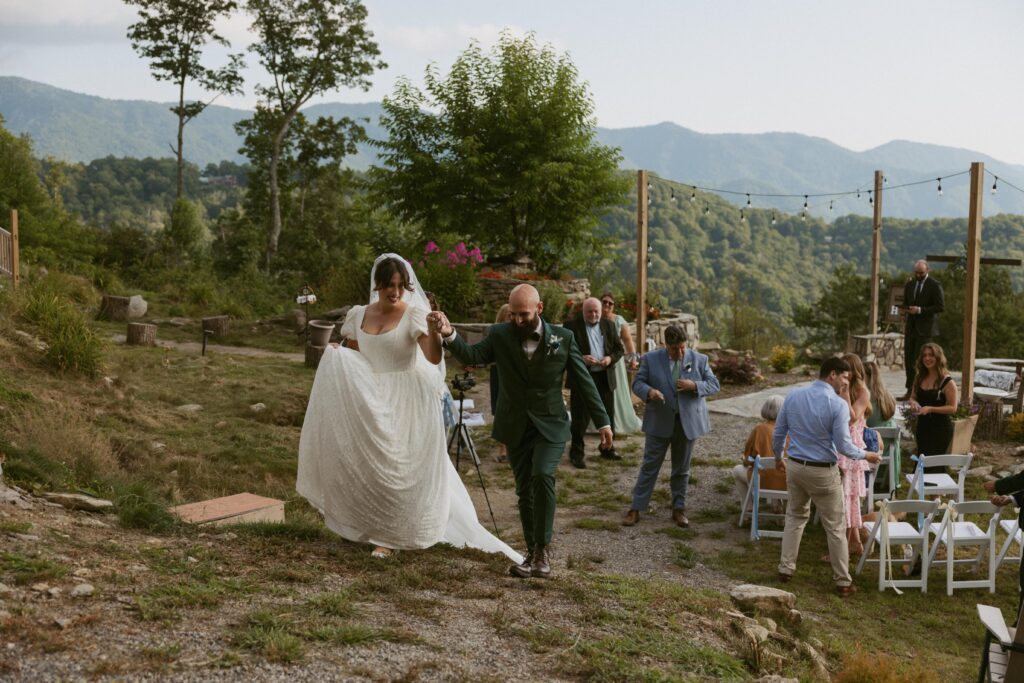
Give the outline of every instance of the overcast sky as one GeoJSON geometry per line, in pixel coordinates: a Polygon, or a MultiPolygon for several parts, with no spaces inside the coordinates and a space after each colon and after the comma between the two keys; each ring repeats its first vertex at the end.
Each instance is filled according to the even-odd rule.
{"type": "MultiPolygon", "coordinates": [[[[1007,162],[1024,163],[1024,136],[1020,129],[1024,107],[1024,54],[1019,33],[1024,25],[1024,3],[1019,0],[864,0],[843,2],[815,0],[637,0],[631,4],[605,0],[366,0],[370,24],[389,68],[375,75],[372,90],[328,94],[324,101],[376,101],[391,92],[395,78],[404,75],[418,83],[427,64],[434,61],[444,70],[473,38],[490,46],[503,28],[535,32],[538,39],[568,53],[593,93],[599,126],[624,127],[670,121],[704,133],[790,131],[824,137],[853,150],[865,150],[897,138],[973,149],[1007,162]]],[[[71,90],[110,98],[170,101],[175,97],[171,84],[155,82],[125,37],[126,26],[136,19],[134,11],[119,0],[0,0],[0,75],[20,76],[71,90]]],[[[245,46],[251,36],[245,18],[237,17],[222,28],[237,49],[245,46]]],[[[247,75],[247,96],[219,99],[219,104],[252,107],[252,85],[263,75],[253,68],[247,75]]]]}

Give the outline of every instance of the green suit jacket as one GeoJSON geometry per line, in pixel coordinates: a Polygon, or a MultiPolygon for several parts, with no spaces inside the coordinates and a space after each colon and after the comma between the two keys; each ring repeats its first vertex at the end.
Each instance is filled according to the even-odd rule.
{"type": "Polygon", "coordinates": [[[520,441],[529,423],[533,424],[546,441],[564,444],[570,437],[570,421],[561,392],[563,374],[569,372],[577,389],[581,391],[595,426],[609,425],[610,421],[572,332],[561,327],[545,323],[538,346],[531,359],[527,359],[512,323],[493,324],[484,340],[471,346],[457,336],[446,346],[456,359],[467,365],[497,364],[499,383],[498,409],[495,414],[492,435],[498,441],[512,446],[520,441]]]}

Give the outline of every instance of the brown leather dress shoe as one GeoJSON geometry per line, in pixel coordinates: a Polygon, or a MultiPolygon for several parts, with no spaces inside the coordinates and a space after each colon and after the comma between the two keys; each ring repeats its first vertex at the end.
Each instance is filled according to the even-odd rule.
{"type": "Polygon", "coordinates": [[[550,558],[550,552],[547,546],[538,546],[535,550],[533,557],[531,569],[531,577],[546,579],[550,577],[551,571],[549,562],[550,558]]]}
{"type": "Polygon", "coordinates": [[[529,549],[522,563],[511,565],[508,570],[510,575],[519,578],[528,578],[531,576],[534,553],[534,549],[529,549]]]}
{"type": "Polygon", "coordinates": [[[836,591],[837,595],[841,598],[845,598],[851,596],[858,591],[855,585],[849,585],[847,586],[837,586],[836,591]]]}
{"type": "Polygon", "coordinates": [[[689,528],[689,522],[685,514],[685,510],[682,508],[678,508],[673,510],[672,517],[673,522],[678,526],[682,528],[689,528]]]}
{"type": "Polygon", "coordinates": [[[635,525],[638,523],[640,516],[639,512],[636,510],[630,509],[624,518],[621,522],[622,526],[630,527],[635,525]]]}

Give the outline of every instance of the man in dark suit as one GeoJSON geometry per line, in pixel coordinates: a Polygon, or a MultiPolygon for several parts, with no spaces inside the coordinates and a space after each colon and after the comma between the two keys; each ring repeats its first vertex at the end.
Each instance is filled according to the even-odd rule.
{"type": "MultiPolygon", "coordinates": [[[[614,364],[621,361],[625,349],[612,321],[602,317],[602,304],[597,298],[588,298],[583,303],[582,314],[567,321],[563,326],[572,332],[610,420],[611,429],[614,433],[614,392],[616,388],[614,364]]],[[[576,468],[585,469],[584,433],[591,418],[582,389],[570,374],[567,378],[567,385],[570,390],[571,432],[570,461],[576,468]]],[[[607,459],[617,460],[621,459],[613,447],[600,449],[600,456],[607,459]]]]}
{"type": "MultiPolygon", "coordinates": [[[[995,481],[987,481],[983,484],[986,491],[992,495],[991,502],[998,506],[1013,504],[1019,508],[1018,521],[1019,528],[1024,528],[1024,471],[1013,475],[1001,478],[995,481]]],[[[1020,562],[1019,575],[1019,591],[1018,614],[1024,604],[1024,562],[1020,562]]]]}
{"type": "Polygon", "coordinates": [[[938,335],[938,314],[944,312],[944,294],[941,284],[929,275],[929,267],[926,260],[917,260],[914,266],[914,278],[905,285],[902,311],[905,317],[904,344],[906,387],[906,394],[899,400],[906,400],[910,395],[914,380],[916,363],[921,347],[938,335]]]}
{"type": "Polygon", "coordinates": [[[493,325],[487,336],[477,344],[469,345],[459,337],[442,312],[432,312],[428,317],[429,326],[441,334],[449,351],[462,363],[477,366],[496,363],[499,377],[499,398],[492,431],[495,441],[507,444],[509,462],[513,470],[523,532],[528,551],[524,562],[510,567],[512,576],[546,578],[550,576],[549,546],[551,542],[556,499],[555,473],[571,430],[561,391],[563,374],[568,372],[580,390],[601,436],[602,447],[612,447],[612,431],[608,417],[572,332],[541,319],[543,304],[536,289],[530,285],[522,284],[513,289],[509,298],[511,322],[493,325]]]}

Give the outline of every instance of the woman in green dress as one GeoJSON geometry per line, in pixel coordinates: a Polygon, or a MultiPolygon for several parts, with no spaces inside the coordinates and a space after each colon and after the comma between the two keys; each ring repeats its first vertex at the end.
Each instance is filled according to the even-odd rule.
{"type": "Polygon", "coordinates": [[[617,387],[614,393],[614,414],[615,433],[620,434],[636,434],[642,430],[642,422],[637,416],[631,399],[631,383],[628,378],[626,365],[628,362],[630,371],[635,371],[639,364],[639,359],[629,326],[623,317],[615,313],[615,297],[606,291],[601,297],[603,316],[615,323],[617,332],[622,340],[626,352],[622,362],[616,363],[613,370],[616,377],[617,387]]]}

